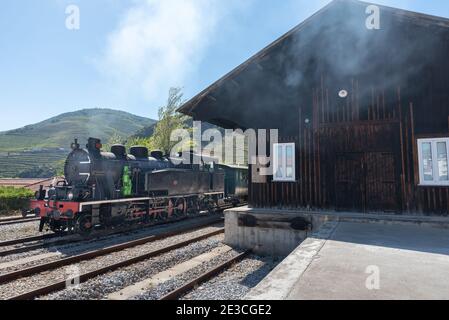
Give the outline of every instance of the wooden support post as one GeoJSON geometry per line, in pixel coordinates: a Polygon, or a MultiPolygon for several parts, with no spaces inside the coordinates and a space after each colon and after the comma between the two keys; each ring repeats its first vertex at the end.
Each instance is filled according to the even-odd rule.
{"type": "Polygon", "coordinates": [[[405,178],[406,186],[406,200],[407,198],[406,204],[407,212],[410,212],[410,206],[411,186],[412,169],[411,166],[413,162],[414,161],[410,161],[410,154],[409,145],[410,147],[409,139],[410,141],[409,132],[409,118],[405,117],[405,133],[404,140],[405,152],[406,174],[406,180],[405,178]]]}
{"type": "Polygon", "coordinates": [[[304,150],[303,143],[302,144],[304,133],[303,126],[303,122],[302,107],[300,107],[299,110],[299,132],[298,141],[299,163],[297,176],[299,193],[299,206],[303,206],[303,182],[305,177],[302,169],[303,167],[303,154],[304,150]]]}
{"type": "Polygon", "coordinates": [[[405,175],[405,162],[404,147],[403,126],[402,112],[401,97],[401,91],[400,86],[397,91],[398,103],[399,126],[400,134],[400,138],[401,160],[401,186],[402,186],[401,190],[401,194],[402,202],[401,200],[402,211],[406,210],[405,209],[405,205],[407,201],[406,196],[405,175]]]}
{"type": "Polygon", "coordinates": [[[413,190],[414,200],[415,204],[415,209],[421,213],[423,212],[423,207],[422,205],[424,200],[421,195],[419,188],[417,187],[419,183],[419,163],[417,146],[417,142],[415,132],[414,108],[414,104],[410,103],[410,108],[411,130],[411,134],[413,154],[414,181],[413,186],[413,190]]]}

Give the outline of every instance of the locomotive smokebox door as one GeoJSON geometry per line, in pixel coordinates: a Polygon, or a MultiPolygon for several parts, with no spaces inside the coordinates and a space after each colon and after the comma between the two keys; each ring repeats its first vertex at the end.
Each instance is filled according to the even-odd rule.
{"type": "Polygon", "coordinates": [[[88,184],[90,178],[92,174],[92,160],[88,152],[84,150],[80,149],[74,149],[69,155],[66,160],[64,171],[65,178],[67,182],[71,185],[81,185],[88,184]]]}

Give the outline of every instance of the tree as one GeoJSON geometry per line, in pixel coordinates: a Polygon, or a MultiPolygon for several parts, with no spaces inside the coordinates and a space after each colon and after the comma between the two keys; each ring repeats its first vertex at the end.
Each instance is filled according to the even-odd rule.
{"type": "Polygon", "coordinates": [[[153,150],[153,146],[150,143],[150,138],[131,137],[131,138],[128,139],[125,145],[128,149],[134,146],[142,146],[146,147],[150,150],[153,150]]]}
{"type": "Polygon", "coordinates": [[[176,110],[184,103],[182,89],[180,88],[171,88],[169,91],[169,96],[167,101],[167,105],[159,109],[159,121],[155,127],[153,135],[149,138],[149,144],[152,150],[158,149],[162,151],[166,154],[169,154],[171,150],[178,142],[171,142],[171,135],[174,130],[186,128],[186,122],[188,118],[185,116],[176,112],[176,110]]]}
{"type": "Polygon", "coordinates": [[[107,143],[103,146],[103,150],[105,150],[109,151],[113,145],[119,144],[123,144],[124,143],[124,139],[116,132],[118,131],[114,131],[114,132],[110,138],[108,139],[107,143]]]}

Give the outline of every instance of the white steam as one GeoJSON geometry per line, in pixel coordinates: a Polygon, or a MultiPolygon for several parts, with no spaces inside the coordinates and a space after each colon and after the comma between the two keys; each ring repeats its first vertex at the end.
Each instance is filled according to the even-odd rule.
{"type": "Polygon", "coordinates": [[[148,100],[159,97],[162,91],[164,96],[170,86],[183,86],[191,73],[200,62],[208,46],[215,35],[218,22],[236,1],[206,0],[139,0],[126,12],[117,29],[109,35],[106,49],[101,61],[100,66],[106,74],[113,77],[118,83],[122,90],[140,90],[148,100]]]}

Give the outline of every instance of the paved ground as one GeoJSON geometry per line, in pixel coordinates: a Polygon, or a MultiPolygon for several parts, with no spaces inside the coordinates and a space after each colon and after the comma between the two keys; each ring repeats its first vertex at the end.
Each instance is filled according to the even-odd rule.
{"type": "Polygon", "coordinates": [[[321,299],[331,300],[338,299],[367,299],[371,300],[382,299],[442,299],[449,300],[449,230],[411,225],[389,225],[373,223],[354,223],[344,222],[335,224],[325,237],[308,238],[287,260],[285,264],[280,266],[247,297],[251,299],[304,299],[308,300],[321,299]]]}

